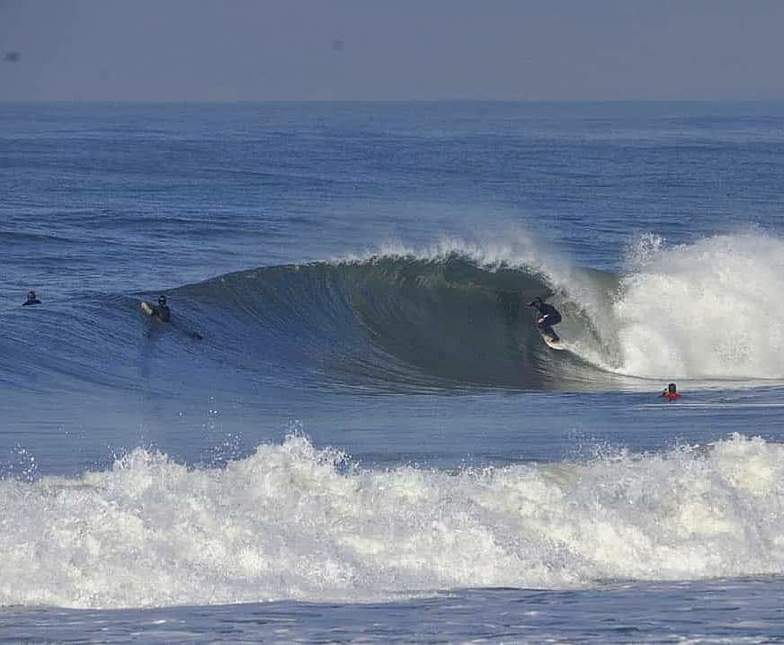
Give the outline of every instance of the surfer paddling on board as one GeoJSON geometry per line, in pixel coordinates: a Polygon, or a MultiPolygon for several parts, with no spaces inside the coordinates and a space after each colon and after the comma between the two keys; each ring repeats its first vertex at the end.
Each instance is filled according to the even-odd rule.
{"type": "Polygon", "coordinates": [[[165,295],[160,295],[158,299],[158,304],[154,305],[147,302],[141,302],[141,308],[143,312],[153,318],[157,319],[158,321],[168,323],[171,319],[171,313],[167,303],[167,299],[165,295]]]}
{"type": "Polygon", "coordinates": [[[536,297],[533,301],[529,302],[527,306],[536,308],[538,312],[537,327],[545,338],[555,342],[561,341],[559,337],[553,329],[553,326],[561,322],[562,318],[561,313],[552,305],[547,303],[540,297],[536,297]]]}
{"type": "Polygon", "coordinates": [[[172,321],[170,308],[169,308],[166,295],[161,294],[158,298],[157,305],[144,301],[140,305],[142,312],[154,320],[161,323],[168,323],[186,333],[191,337],[197,340],[201,340],[204,338],[198,332],[185,330],[179,325],[172,321]]]}
{"type": "Polygon", "coordinates": [[[675,383],[669,383],[666,389],[660,394],[660,398],[664,398],[669,402],[677,401],[682,395],[677,392],[677,387],[675,383]]]}

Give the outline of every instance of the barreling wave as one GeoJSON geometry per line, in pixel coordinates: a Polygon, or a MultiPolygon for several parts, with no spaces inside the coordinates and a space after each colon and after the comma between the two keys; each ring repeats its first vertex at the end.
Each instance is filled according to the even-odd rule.
{"type": "Polygon", "coordinates": [[[138,297],[114,296],[36,312],[35,361],[30,363],[29,327],[7,325],[2,378],[15,370],[20,380],[52,370],[86,380],[136,387],[149,372],[139,365],[150,342],[184,380],[192,373],[225,368],[241,374],[243,381],[298,382],[305,386],[354,387],[377,391],[420,391],[482,387],[536,389],[600,388],[633,382],[628,379],[782,380],[784,376],[784,305],[776,295],[784,291],[784,240],[761,233],[709,237],[690,245],[668,247],[656,237],[643,237],[629,252],[628,271],[621,275],[575,266],[524,250],[451,243],[430,251],[396,249],[356,259],[261,268],[229,274],[169,291],[177,324],[170,331],[154,330],[151,338],[137,309],[138,297]],[[537,295],[548,297],[565,315],[558,330],[568,351],[554,351],[545,346],[535,328],[533,312],[524,304],[537,295]],[[192,343],[190,331],[198,329],[205,342],[192,343]],[[106,354],[119,359],[107,364],[106,354]]]}
{"type": "Polygon", "coordinates": [[[504,587],[556,589],[589,587],[610,579],[661,581],[784,574],[784,446],[738,435],[705,447],[682,447],[654,455],[620,453],[572,462],[521,465],[450,472],[404,466],[389,470],[362,470],[336,451],[317,449],[306,439],[294,434],[281,445],[261,445],[252,456],[215,469],[189,469],[160,454],[137,448],[105,471],[86,473],[79,478],[44,477],[36,481],[0,480],[0,550],[0,605],[83,607],[127,607],[234,603],[284,599],[363,602],[458,588],[504,587]]]}
{"type": "MultiPolygon", "coordinates": [[[[537,295],[552,296],[555,291],[546,274],[534,268],[507,265],[484,266],[464,253],[454,251],[434,257],[418,257],[411,255],[381,255],[358,260],[264,268],[231,274],[177,290],[177,294],[200,304],[202,318],[212,316],[215,327],[222,326],[224,335],[234,329],[236,342],[227,344],[244,348],[232,357],[239,365],[258,358],[256,351],[247,354],[248,341],[281,369],[293,364],[305,365],[331,382],[388,389],[475,386],[541,388],[586,382],[597,370],[574,354],[553,352],[545,346],[533,323],[533,312],[524,305],[537,295]]],[[[570,329],[579,330],[583,336],[593,334],[592,323],[578,304],[557,296],[554,301],[564,310],[570,329]]],[[[582,279],[595,281],[597,291],[611,292],[616,279],[608,273],[581,271],[582,279]]]]}
{"type": "Polygon", "coordinates": [[[596,387],[629,383],[619,377],[736,381],[784,378],[784,305],[775,295],[784,291],[784,240],[757,232],[706,238],[693,244],[669,247],[659,238],[645,235],[629,249],[628,270],[621,275],[575,266],[527,252],[451,243],[435,250],[413,251],[405,249],[348,261],[268,268],[228,275],[185,289],[184,293],[228,311],[243,311],[246,322],[296,344],[299,350],[319,359],[318,368],[341,382],[390,388],[484,386],[538,389],[596,387]],[[557,328],[568,351],[555,352],[543,345],[526,302],[538,295],[546,296],[563,312],[564,322],[557,328]]]}

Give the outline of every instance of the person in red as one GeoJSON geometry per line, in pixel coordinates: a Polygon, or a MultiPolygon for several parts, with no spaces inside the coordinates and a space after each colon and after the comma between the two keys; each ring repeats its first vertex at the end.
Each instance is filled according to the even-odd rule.
{"type": "Polygon", "coordinates": [[[667,387],[660,396],[660,398],[665,398],[669,402],[675,401],[681,398],[681,394],[677,392],[677,387],[675,383],[669,383],[667,387]]]}

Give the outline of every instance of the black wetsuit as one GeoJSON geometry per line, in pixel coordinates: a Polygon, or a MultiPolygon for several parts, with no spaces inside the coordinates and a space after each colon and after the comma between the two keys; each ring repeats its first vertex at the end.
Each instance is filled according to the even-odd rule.
{"type": "Polygon", "coordinates": [[[166,305],[155,305],[152,307],[153,311],[152,315],[159,319],[162,322],[170,322],[171,315],[170,314],[170,308],[166,305]]]}
{"type": "Polygon", "coordinates": [[[36,299],[29,299],[22,304],[22,306],[34,305],[41,304],[41,302],[39,299],[35,298],[36,299]]]}
{"type": "Polygon", "coordinates": [[[552,326],[561,322],[562,316],[555,307],[547,303],[542,302],[533,306],[538,310],[540,317],[537,323],[538,328],[544,333],[558,339],[558,336],[552,328],[552,326]]]}

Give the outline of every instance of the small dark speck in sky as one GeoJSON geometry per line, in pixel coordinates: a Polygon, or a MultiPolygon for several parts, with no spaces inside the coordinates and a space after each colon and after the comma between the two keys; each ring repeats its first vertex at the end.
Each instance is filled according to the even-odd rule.
{"type": "Polygon", "coordinates": [[[4,62],[15,63],[19,61],[21,56],[18,51],[9,51],[4,54],[3,59],[4,62]]]}
{"type": "Polygon", "coordinates": [[[344,47],[344,41],[339,39],[335,39],[332,43],[332,50],[338,52],[339,52],[343,51],[344,47]]]}

